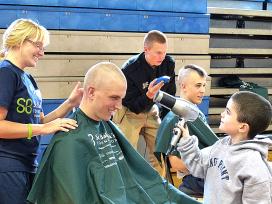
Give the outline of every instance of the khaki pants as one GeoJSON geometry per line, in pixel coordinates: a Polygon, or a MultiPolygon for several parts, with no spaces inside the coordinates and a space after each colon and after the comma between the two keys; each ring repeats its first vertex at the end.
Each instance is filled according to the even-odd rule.
{"type": "Polygon", "coordinates": [[[159,117],[158,109],[156,105],[154,105],[149,112],[145,113],[136,114],[130,111],[128,108],[124,107],[120,110],[114,115],[113,120],[119,127],[132,145],[137,151],[137,146],[140,134],[143,136],[147,146],[149,150],[148,154],[149,162],[158,172],[160,174],[162,173],[162,169],[153,153],[154,152],[156,135],[161,121],[159,117]]]}

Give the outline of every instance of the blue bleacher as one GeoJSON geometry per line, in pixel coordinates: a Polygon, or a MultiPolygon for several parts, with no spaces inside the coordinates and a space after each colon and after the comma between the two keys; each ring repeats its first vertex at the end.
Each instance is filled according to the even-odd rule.
{"type": "Polygon", "coordinates": [[[207,13],[207,0],[181,0],[183,1],[177,0],[136,0],[42,0],[44,1],[36,0],[10,0],[8,1],[4,0],[0,0],[0,4],[13,5],[25,5],[29,6],[33,5],[40,6],[50,6],[67,7],[90,8],[114,9],[137,10],[155,11],[178,12],[206,13],[207,13]]]}
{"type": "Polygon", "coordinates": [[[143,32],[147,32],[153,29],[157,29],[167,33],[194,33],[207,34],[209,31],[209,14],[183,13],[164,12],[146,11],[113,10],[105,9],[66,8],[56,7],[47,7],[25,6],[20,6],[0,5],[0,15],[6,17],[1,19],[0,24],[0,28],[5,28],[14,20],[18,18],[30,18],[38,21],[48,29],[71,30],[79,30],[120,31],[143,32]]]}
{"type": "Polygon", "coordinates": [[[267,6],[266,10],[268,10],[272,11],[272,0],[267,0],[267,6]]]}
{"type": "Polygon", "coordinates": [[[208,7],[214,7],[225,8],[240,9],[257,10],[262,10],[263,8],[263,2],[264,4],[265,0],[209,0],[208,3],[208,7]]]}

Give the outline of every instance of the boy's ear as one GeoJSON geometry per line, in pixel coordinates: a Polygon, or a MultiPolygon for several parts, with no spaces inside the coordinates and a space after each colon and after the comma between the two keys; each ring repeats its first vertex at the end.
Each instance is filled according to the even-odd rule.
{"type": "Polygon", "coordinates": [[[181,82],[180,85],[180,87],[182,90],[186,88],[186,84],[183,82],[181,82]]]}
{"type": "Polygon", "coordinates": [[[248,124],[246,123],[241,123],[239,130],[241,133],[245,133],[247,135],[249,131],[250,128],[248,124]]]}

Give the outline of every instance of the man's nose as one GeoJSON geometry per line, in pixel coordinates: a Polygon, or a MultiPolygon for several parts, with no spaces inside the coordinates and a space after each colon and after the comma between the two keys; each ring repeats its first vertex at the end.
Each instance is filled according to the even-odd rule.
{"type": "Polygon", "coordinates": [[[122,100],[121,100],[117,102],[115,108],[119,110],[122,108],[122,100]]]}

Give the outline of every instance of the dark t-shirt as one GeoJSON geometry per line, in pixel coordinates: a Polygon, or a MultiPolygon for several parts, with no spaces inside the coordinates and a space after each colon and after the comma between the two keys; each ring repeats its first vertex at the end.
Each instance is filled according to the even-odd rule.
{"type": "MultiPolygon", "coordinates": [[[[42,111],[42,100],[41,95],[36,83],[31,75],[30,75],[8,61],[5,60],[0,63],[0,106],[6,108],[8,111],[6,118],[6,120],[19,123],[28,124],[28,123],[35,124],[40,124],[40,114],[42,111]]],[[[30,140],[26,138],[18,139],[0,139],[0,172],[11,171],[23,171],[34,172],[37,166],[35,160],[39,143],[39,137],[34,137],[30,140]]]]}

